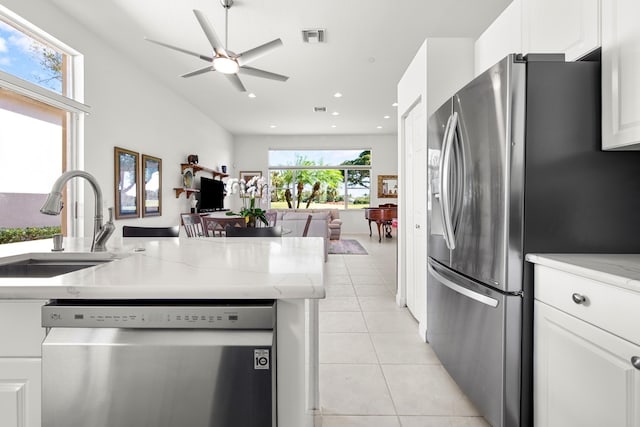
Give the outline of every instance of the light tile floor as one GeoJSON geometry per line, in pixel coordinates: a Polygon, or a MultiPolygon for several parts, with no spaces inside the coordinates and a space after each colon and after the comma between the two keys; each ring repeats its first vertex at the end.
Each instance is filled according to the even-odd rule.
{"type": "Polygon", "coordinates": [[[369,255],[329,255],[327,266],[327,298],[320,302],[320,414],[316,420],[316,427],[483,427],[489,426],[444,369],[430,346],[419,339],[416,321],[406,309],[398,307],[395,301],[396,275],[396,237],[378,243],[377,238],[360,235],[342,235],[341,239],[357,239],[367,250],[369,255]]]}

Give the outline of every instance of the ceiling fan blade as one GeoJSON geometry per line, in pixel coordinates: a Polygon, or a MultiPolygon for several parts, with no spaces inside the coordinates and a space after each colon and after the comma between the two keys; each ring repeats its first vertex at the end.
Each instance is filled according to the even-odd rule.
{"type": "Polygon", "coordinates": [[[278,38],[259,46],[241,53],[238,56],[237,61],[240,66],[242,66],[250,63],[270,52],[272,50],[283,45],[282,41],[278,38]]]}
{"type": "Polygon", "coordinates": [[[221,42],[218,38],[212,26],[206,16],[199,10],[193,10],[193,11],[200,25],[213,49],[217,54],[221,54],[227,57],[228,56],[221,42]]]}
{"type": "Polygon", "coordinates": [[[246,89],[242,83],[239,77],[235,74],[225,74],[225,75],[234,86],[237,89],[242,92],[246,92],[246,89]]]}
{"type": "Polygon", "coordinates": [[[287,81],[289,77],[282,75],[250,67],[243,66],[239,68],[238,73],[255,76],[256,77],[266,78],[268,79],[280,81],[287,81]]]}
{"type": "Polygon", "coordinates": [[[199,53],[194,52],[178,47],[161,42],[150,39],[145,37],[144,39],[149,42],[165,47],[190,55],[195,56],[206,61],[211,62],[213,61],[213,58],[209,56],[199,54],[199,53]]]}
{"type": "Polygon", "coordinates": [[[212,66],[208,66],[182,75],[179,77],[187,78],[195,76],[201,74],[211,71],[215,71],[215,68],[212,66]]]}

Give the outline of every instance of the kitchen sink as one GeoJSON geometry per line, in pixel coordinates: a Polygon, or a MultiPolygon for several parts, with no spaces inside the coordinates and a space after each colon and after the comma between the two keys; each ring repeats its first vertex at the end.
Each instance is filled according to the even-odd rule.
{"type": "Polygon", "coordinates": [[[98,258],[92,253],[58,254],[33,253],[0,259],[0,278],[49,278],[110,262],[116,259],[108,255],[100,254],[98,258]]]}

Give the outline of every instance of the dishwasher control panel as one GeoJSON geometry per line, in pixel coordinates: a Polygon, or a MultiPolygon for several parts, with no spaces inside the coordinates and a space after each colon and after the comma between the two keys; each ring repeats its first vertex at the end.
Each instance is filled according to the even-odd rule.
{"type": "Polygon", "coordinates": [[[55,303],[42,306],[42,326],[46,327],[105,328],[164,328],[227,329],[274,329],[275,323],[275,303],[271,302],[263,304],[243,305],[110,305],[85,305],[79,304],[67,305],[55,303]]]}

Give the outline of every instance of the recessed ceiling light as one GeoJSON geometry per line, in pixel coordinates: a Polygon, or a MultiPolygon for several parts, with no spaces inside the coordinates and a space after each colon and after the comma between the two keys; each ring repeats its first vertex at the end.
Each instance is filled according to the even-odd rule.
{"type": "Polygon", "coordinates": [[[250,98],[256,98],[256,95],[253,93],[249,93],[248,96],[250,98]]]}
{"type": "Polygon", "coordinates": [[[268,127],[273,128],[271,129],[278,127],[276,125],[272,124],[268,127]]]}
{"type": "Polygon", "coordinates": [[[339,92],[335,92],[333,96],[336,98],[340,98],[344,95],[343,94],[339,92]]]}
{"type": "Polygon", "coordinates": [[[381,129],[384,127],[381,126],[377,126],[377,129],[381,129]]]}
{"type": "Polygon", "coordinates": [[[387,119],[391,118],[390,117],[389,115],[386,115],[382,118],[387,119]]]}
{"type": "Polygon", "coordinates": [[[340,113],[336,111],[335,111],[331,113],[333,116],[338,116],[340,113]]]}
{"type": "Polygon", "coordinates": [[[397,101],[396,103],[395,101],[392,105],[392,107],[397,107],[398,105],[397,101]]]}
{"type": "Polygon", "coordinates": [[[334,124],[330,126],[332,127],[330,128],[334,128],[338,127],[334,124]]]}

